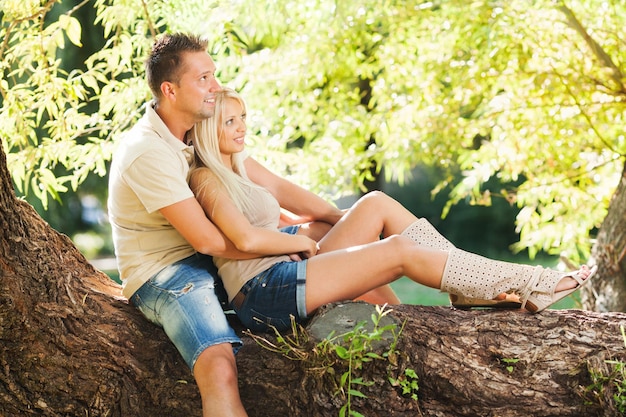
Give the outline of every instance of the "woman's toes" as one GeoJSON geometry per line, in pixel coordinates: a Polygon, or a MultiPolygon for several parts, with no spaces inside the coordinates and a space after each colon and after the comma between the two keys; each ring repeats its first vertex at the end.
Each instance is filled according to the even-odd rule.
{"type": "MultiPolygon", "coordinates": [[[[557,285],[555,292],[557,292],[572,289],[579,285],[578,281],[573,278],[568,276],[563,278],[557,285]]],[[[588,279],[591,274],[591,270],[588,265],[583,265],[576,273],[583,282],[588,279]]]]}

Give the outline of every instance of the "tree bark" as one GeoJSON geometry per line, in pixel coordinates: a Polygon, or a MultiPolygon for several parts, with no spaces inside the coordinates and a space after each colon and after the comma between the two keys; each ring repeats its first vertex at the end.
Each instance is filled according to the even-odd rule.
{"type": "Polygon", "coordinates": [[[51,229],[29,204],[15,197],[6,164],[6,157],[0,145],[0,226],[2,233],[0,250],[0,415],[5,416],[185,416],[199,415],[199,397],[189,371],[161,330],[150,324],[121,298],[119,286],[103,273],[94,269],[67,237],[51,229]]]}
{"type": "MultiPolygon", "coordinates": [[[[626,313],[603,314],[576,310],[553,310],[534,315],[520,311],[463,311],[447,307],[393,306],[392,316],[404,325],[397,362],[394,366],[388,361],[377,361],[356,375],[375,383],[362,391],[369,397],[353,399],[353,409],[367,416],[614,416],[621,415],[608,400],[584,389],[592,384],[590,372],[606,369],[606,360],[619,358],[624,361],[626,354],[620,327],[626,323],[626,313]],[[405,369],[413,369],[419,377],[418,402],[403,396],[400,389],[392,387],[387,378],[401,376],[405,369]]],[[[286,361],[278,361],[275,354],[247,343],[238,360],[244,392],[253,395],[262,387],[266,387],[258,397],[258,410],[281,410],[275,415],[334,416],[345,398],[333,396],[336,390],[316,372],[286,361]],[[277,396],[284,397],[284,408],[279,408],[277,396]],[[274,382],[288,378],[278,386],[274,382]],[[279,393],[286,386],[287,394],[279,393]]],[[[341,320],[329,319],[336,329],[341,327],[341,320]]],[[[257,412],[250,416],[267,416],[272,414],[257,412]]],[[[336,306],[320,315],[332,313],[336,306]]],[[[600,395],[610,395],[605,391],[600,391],[600,395]]]]}
{"type": "Polygon", "coordinates": [[[599,267],[598,275],[603,279],[596,279],[581,291],[581,300],[584,308],[595,311],[603,312],[616,311],[626,312],[626,165],[619,183],[610,203],[607,215],[598,233],[596,241],[592,249],[592,255],[599,267]]]}
{"type": "MultiPolygon", "coordinates": [[[[29,204],[15,197],[3,150],[0,146],[0,342],[0,416],[13,416],[96,417],[201,416],[200,397],[192,375],[162,330],[148,322],[120,296],[120,287],[101,272],[94,269],[67,237],[51,229],[29,204]]],[[[605,391],[586,406],[582,396],[583,388],[591,384],[589,369],[605,368],[607,359],[626,360],[619,325],[626,325],[626,314],[573,311],[549,311],[536,315],[520,312],[462,311],[444,307],[395,306],[389,317],[404,325],[397,349],[391,359],[375,360],[353,375],[374,384],[361,388],[367,398],[351,397],[351,408],[367,416],[529,416],[561,416],[616,415],[605,391]],[[415,371],[419,379],[418,402],[402,395],[401,388],[392,386],[387,377],[400,378],[408,368],[415,371]]],[[[291,360],[256,343],[259,339],[242,334],[245,345],[237,356],[242,400],[251,417],[282,416],[336,416],[347,399],[335,394],[346,365],[342,362],[311,369],[311,361],[291,360]]],[[[339,310],[344,320],[329,325],[344,332],[346,322],[355,321],[360,303],[334,305],[321,311],[309,330],[339,310]]],[[[312,341],[302,348],[307,356],[317,349],[312,341]]],[[[266,334],[266,340],[277,343],[275,336],[266,334]]]]}

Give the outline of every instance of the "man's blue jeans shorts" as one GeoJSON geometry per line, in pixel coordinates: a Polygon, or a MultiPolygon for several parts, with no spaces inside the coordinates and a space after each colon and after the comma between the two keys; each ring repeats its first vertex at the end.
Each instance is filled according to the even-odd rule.
{"type": "Polygon", "coordinates": [[[165,268],[156,274],[140,287],[130,299],[133,305],[140,310],[147,319],[162,327],[167,335],[174,344],[191,370],[200,354],[208,347],[223,343],[231,343],[235,353],[243,344],[229,324],[223,310],[223,304],[227,298],[225,290],[210,256],[195,254],[165,268]]]}

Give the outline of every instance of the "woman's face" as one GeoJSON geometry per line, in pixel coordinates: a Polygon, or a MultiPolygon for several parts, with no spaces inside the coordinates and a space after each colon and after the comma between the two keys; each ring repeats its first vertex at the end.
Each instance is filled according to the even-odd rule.
{"type": "Polygon", "coordinates": [[[223,157],[230,157],[230,155],[243,151],[245,146],[244,141],[246,130],[246,114],[241,104],[235,99],[231,98],[227,98],[225,104],[224,110],[222,114],[222,122],[218,130],[219,138],[219,149],[223,157]]]}

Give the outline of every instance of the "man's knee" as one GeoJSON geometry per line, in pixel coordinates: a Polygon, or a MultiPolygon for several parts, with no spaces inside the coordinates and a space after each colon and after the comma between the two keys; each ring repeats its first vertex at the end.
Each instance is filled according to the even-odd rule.
{"type": "Polygon", "coordinates": [[[193,372],[196,379],[202,380],[215,378],[219,378],[219,383],[224,384],[237,383],[237,372],[235,356],[231,344],[227,343],[223,343],[206,348],[199,356],[194,366],[193,372]]]}
{"type": "Polygon", "coordinates": [[[200,354],[194,366],[194,375],[202,398],[203,416],[212,416],[216,415],[227,416],[247,416],[239,395],[236,364],[234,353],[230,344],[226,343],[207,348],[200,354]]]}

